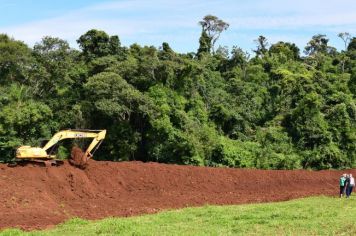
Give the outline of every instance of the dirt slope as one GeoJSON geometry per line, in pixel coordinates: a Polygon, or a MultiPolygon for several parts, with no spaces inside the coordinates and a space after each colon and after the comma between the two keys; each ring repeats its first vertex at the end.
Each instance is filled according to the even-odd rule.
{"type": "MultiPolygon", "coordinates": [[[[218,168],[210,168],[187,166],[169,165],[154,163],[128,162],[115,163],[90,161],[88,167],[84,170],[78,169],[66,163],[62,166],[49,168],[27,165],[29,166],[10,168],[5,165],[0,165],[0,228],[15,227],[20,227],[24,229],[47,228],[75,216],[88,219],[97,219],[110,216],[128,216],[146,213],[152,213],[165,209],[204,205],[205,204],[237,204],[253,202],[259,202],[278,201],[314,195],[337,195],[340,171],[321,171],[315,172],[302,170],[290,171],[276,171],[218,168]]],[[[351,173],[356,174],[356,170],[352,170],[351,173]]]]}

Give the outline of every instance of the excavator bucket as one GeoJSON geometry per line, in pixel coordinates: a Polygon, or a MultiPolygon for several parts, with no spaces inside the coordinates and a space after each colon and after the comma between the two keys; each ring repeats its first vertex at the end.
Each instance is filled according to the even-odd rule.
{"type": "Polygon", "coordinates": [[[85,169],[87,165],[87,158],[82,150],[82,149],[77,146],[74,146],[71,151],[71,156],[69,160],[69,163],[72,164],[72,165],[82,169],[85,169]]]}

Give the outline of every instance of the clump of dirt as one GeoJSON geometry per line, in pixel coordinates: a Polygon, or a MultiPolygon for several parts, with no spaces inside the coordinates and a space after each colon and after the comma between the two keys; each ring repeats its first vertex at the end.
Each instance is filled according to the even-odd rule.
{"type": "Polygon", "coordinates": [[[85,154],[82,149],[77,146],[74,146],[71,151],[71,156],[69,160],[69,163],[79,168],[84,169],[87,167],[87,159],[85,155],[85,154]]]}

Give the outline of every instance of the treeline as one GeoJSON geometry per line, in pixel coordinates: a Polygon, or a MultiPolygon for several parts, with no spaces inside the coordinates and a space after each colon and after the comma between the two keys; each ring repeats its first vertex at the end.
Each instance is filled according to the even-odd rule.
{"type": "MultiPolygon", "coordinates": [[[[214,46],[219,36],[229,25],[216,17],[207,15],[200,23],[202,30],[197,53],[178,53],[172,50],[167,42],[158,48],[134,44],[128,47],[122,46],[118,36],[111,36],[101,30],[89,30],[77,40],[80,50],[70,48],[66,40],[46,36],[32,48],[25,44],[4,34],[0,34],[0,161],[8,161],[14,157],[14,149],[20,145],[38,145],[41,138],[50,138],[56,131],[66,128],[108,129],[107,137],[94,157],[103,160],[135,160],[213,166],[247,167],[271,169],[311,168],[316,169],[356,167],[356,38],[347,33],[338,34],[345,44],[345,50],[339,51],[329,45],[325,35],[314,35],[302,52],[294,43],[280,42],[270,45],[265,37],[261,36],[256,40],[257,47],[252,56],[238,47],[229,48],[214,46]]],[[[68,156],[71,144],[64,142],[58,151],[60,156],[68,156]]]]}

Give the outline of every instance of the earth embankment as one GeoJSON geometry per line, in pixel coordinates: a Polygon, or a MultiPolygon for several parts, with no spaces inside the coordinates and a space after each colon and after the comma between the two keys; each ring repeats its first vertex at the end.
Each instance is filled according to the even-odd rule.
{"type": "MultiPolygon", "coordinates": [[[[338,196],[338,180],[343,171],[318,171],[296,170],[291,171],[279,170],[259,170],[184,166],[153,163],[129,162],[100,162],[91,160],[85,170],[78,169],[66,162],[60,167],[43,167],[28,165],[11,168],[0,164],[0,229],[11,227],[19,227],[23,229],[40,229],[50,227],[73,217],[78,217],[88,219],[98,219],[111,216],[128,216],[149,213],[153,213],[166,209],[180,208],[190,206],[199,206],[207,204],[237,204],[263,202],[280,201],[316,195],[323,195],[338,196]]],[[[350,173],[356,174],[356,170],[349,170],[350,173]]]]}

